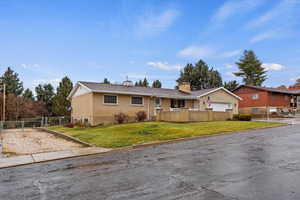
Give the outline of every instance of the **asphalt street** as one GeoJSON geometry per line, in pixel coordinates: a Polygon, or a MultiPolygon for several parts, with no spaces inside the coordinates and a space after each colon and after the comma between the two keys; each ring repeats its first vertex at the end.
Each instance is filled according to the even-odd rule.
{"type": "Polygon", "coordinates": [[[229,200],[233,199],[248,200],[279,200],[300,199],[300,125],[289,126],[222,135],[183,142],[142,148],[130,151],[110,153],[49,162],[4,169],[0,169],[0,200],[6,200],[37,199],[41,200],[66,199],[86,200],[90,199],[109,200],[158,200],[162,199],[207,200],[229,200]]]}

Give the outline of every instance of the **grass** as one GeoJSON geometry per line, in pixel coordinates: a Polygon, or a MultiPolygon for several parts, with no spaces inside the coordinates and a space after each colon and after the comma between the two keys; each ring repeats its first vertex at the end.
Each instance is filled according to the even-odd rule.
{"type": "Polygon", "coordinates": [[[279,123],[246,121],[217,121],[215,122],[184,123],[153,122],[146,122],[134,123],[87,128],[69,128],[58,126],[49,127],[49,129],[70,135],[81,140],[100,147],[106,147],[111,148],[128,146],[137,144],[181,138],[206,135],[218,134],[228,132],[238,131],[252,129],[270,127],[283,125],[279,123]]]}

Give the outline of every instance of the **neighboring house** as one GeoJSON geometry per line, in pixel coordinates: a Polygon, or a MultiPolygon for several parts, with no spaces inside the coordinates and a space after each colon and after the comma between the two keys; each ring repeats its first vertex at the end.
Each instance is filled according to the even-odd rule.
{"type": "Polygon", "coordinates": [[[118,84],[106,84],[100,83],[79,81],[75,86],[68,97],[71,101],[72,107],[72,117],[73,121],[84,121],[94,125],[112,123],[114,122],[114,115],[121,112],[127,114],[129,117],[129,121],[134,121],[137,111],[143,111],[147,113],[147,119],[150,120],[155,119],[158,110],[166,111],[170,111],[182,108],[197,110],[206,110],[208,107],[216,111],[224,112],[228,109],[232,109],[232,113],[238,113],[238,105],[240,98],[236,95],[222,87],[218,88],[201,90],[195,91],[191,91],[189,83],[185,83],[179,86],[179,90],[173,89],[153,88],[134,86],[131,81],[125,81],[122,85],[118,84]]]}
{"type": "Polygon", "coordinates": [[[239,113],[250,113],[259,116],[259,115],[264,116],[269,115],[267,114],[274,113],[287,112],[292,109],[296,108],[300,108],[300,90],[296,90],[280,89],[261,87],[245,85],[241,85],[232,92],[239,96],[243,99],[239,104],[239,113]]]}

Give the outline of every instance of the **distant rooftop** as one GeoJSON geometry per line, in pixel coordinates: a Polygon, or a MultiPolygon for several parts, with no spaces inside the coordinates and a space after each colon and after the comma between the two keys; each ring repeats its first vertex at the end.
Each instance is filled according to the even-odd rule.
{"type": "Polygon", "coordinates": [[[300,90],[296,90],[282,89],[275,88],[265,87],[254,86],[248,85],[242,85],[238,87],[234,90],[234,91],[242,87],[247,87],[255,89],[262,90],[270,92],[279,93],[287,94],[296,95],[300,95],[300,90]]]}

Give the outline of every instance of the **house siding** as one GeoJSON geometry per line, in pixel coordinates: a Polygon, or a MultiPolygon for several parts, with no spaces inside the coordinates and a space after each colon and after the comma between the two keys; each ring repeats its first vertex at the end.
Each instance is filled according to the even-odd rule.
{"type": "Polygon", "coordinates": [[[212,103],[230,103],[232,104],[233,114],[237,114],[238,113],[239,101],[238,99],[231,95],[230,95],[226,92],[222,90],[219,90],[217,91],[202,97],[199,100],[199,109],[203,111],[208,107],[208,101],[210,101],[212,103]],[[211,100],[208,100],[208,96],[209,98],[211,100]]]}
{"type": "Polygon", "coordinates": [[[258,115],[267,115],[268,109],[269,107],[284,108],[289,108],[290,106],[290,100],[292,95],[273,92],[267,91],[263,91],[258,89],[245,87],[238,88],[234,93],[239,96],[243,99],[239,104],[239,112],[242,113],[250,113],[258,115]],[[252,94],[258,94],[259,98],[257,99],[252,99],[252,94]]]}
{"type": "MultiPolygon", "coordinates": [[[[155,97],[143,96],[143,105],[131,105],[131,97],[136,95],[129,95],[104,93],[89,93],[73,97],[71,101],[72,103],[72,119],[84,121],[86,118],[91,125],[108,124],[115,123],[114,115],[121,112],[129,116],[129,121],[135,121],[136,113],[140,111],[146,112],[148,120],[154,120],[156,115],[155,102],[155,97]],[[105,94],[118,96],[118,104],[104,104],[103,100],[105,94]]],[[[206,110],[206,106],[202,102],[206,102],[207,96],[210,96],[211,102],[232,103],[233,113],[238,113],[238,99],[227,93],[222,90],[217,91],[199,99],[200,100],[185,100],[185,108],[195,108],[204,111],[206,110]]],[[[171,98],[161,98],[161,111],[170,111],[171,103],[171,98]]]]}

